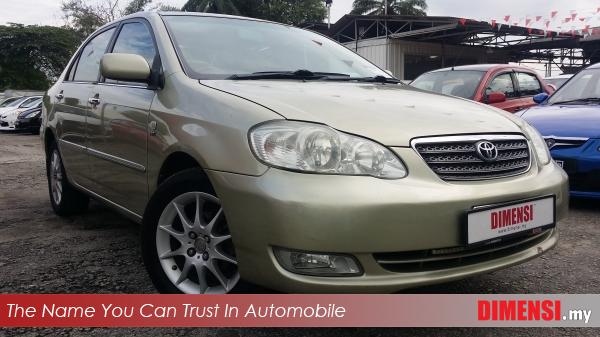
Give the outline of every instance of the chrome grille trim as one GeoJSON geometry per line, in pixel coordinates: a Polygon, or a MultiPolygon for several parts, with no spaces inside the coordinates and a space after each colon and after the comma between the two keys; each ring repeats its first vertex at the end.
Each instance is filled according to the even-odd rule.
{"type": "Polygon", "coordinates": [[[416,138],[411,141],[411,146],[440,178],[447,181],[457,181],[482,180],[503,178],[522,174],[529,171],[532,162],[531,158],[532,154],[527,138],[519,134],[483,134],[481,135],[464,135],[416,138]],[[476,143],[483,140],[491,142],[498,148],[498,159],[492,162],[486,162],[478,157],[476,151],[476,143]]]}

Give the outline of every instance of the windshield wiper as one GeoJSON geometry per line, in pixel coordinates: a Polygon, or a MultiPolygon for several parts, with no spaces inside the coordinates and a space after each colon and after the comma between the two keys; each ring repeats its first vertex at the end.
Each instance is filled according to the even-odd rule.
{"type": "Polygon", "coordinates": [[[351,78],[348,80],[353,80],[361,82],[382,83],[391,83],[396,84],[401,83],[401,81],[394,78],[387,77],[379,75],[377,76],[371,77],[355,78],[351,78]]]}
{"type": "Polygon", "coordinates": [[[346,74],[338,73],[318,72],[314,72],[303,69],[293,71],[273,71],[257,72],[250,74],[235,74],[227,78],[233,80],[249,80],[272,79],[291,79],[310,80],[346,78],[350,78],[350,75],[346,74]]]}
{"type": "Polygon", "coordinates": [[[590,97],[588,98],[582,98],[564,101],[556,102],[552,103],[552,105],[561,104],[569,104],[579,102],[600,102],[600,97],[590,97]]]}

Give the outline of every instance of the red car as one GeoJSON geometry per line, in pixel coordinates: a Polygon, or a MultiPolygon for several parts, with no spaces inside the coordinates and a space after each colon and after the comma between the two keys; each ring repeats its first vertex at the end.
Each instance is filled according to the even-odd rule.
{"type": "Polygon", "coordinates": [[[543,92],[550,94],[555,91],[533,70],[525,67],[504,64],[480,64],[476,65],[459,66],[431,71],[420,76],[409,85],[421,89],[465,98],[488,104],[513,113],[535,105],[532,97],[543,92]]]}

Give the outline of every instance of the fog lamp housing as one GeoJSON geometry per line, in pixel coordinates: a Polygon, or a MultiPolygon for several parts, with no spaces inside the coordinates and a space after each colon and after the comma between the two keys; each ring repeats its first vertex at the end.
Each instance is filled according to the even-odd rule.
{"type": "Polygon", "coordinates": [[[276,258],[280,265],[286,270],[293,273],[298,274],[314,276],[359,276],[363,274],[362,268],[357,260],[353,256],[345,254],[336,254],[300,251],[274,247],[274,253],[276,258]]]}

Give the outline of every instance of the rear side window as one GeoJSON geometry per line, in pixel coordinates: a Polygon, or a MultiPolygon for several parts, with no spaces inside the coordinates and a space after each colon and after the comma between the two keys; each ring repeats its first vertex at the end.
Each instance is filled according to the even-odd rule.
{"type": "Polygon", "coordinates": [[[510,72],[505,74],[502,74],[497,76],[491,81],[489,86],[487,92],[501,92],[505,94],[507,98],[512,98],[516,97],[516,93],[510,72]]]}
{"type": "Polygon", "coordinates": [[[113,28],[101,33],[92,39],[83,49],[80,55],[73,79],[74,81],[95,82],[98,77],[100,60],[106,51],[115,28],[113,28]]]}
{"type": "Polygon", "coordinates": [[[536,76],[531,74],[518,72],[517,74],[517,79],[519,84],[520,92],[521,96],[531,96],[536,95],[543,92],[541,85],[536,76]]]}
{"type": "Polygon", "coordinates": [[[112,53],[123,53],[136,54],[144,57],[150,66],[152,66],[154,59],[156,55],[156,51],[151,34],[146,25],[142,23],[137,22],[131,23],[124,24],[120,32],[116,41],[112,53]]]}

